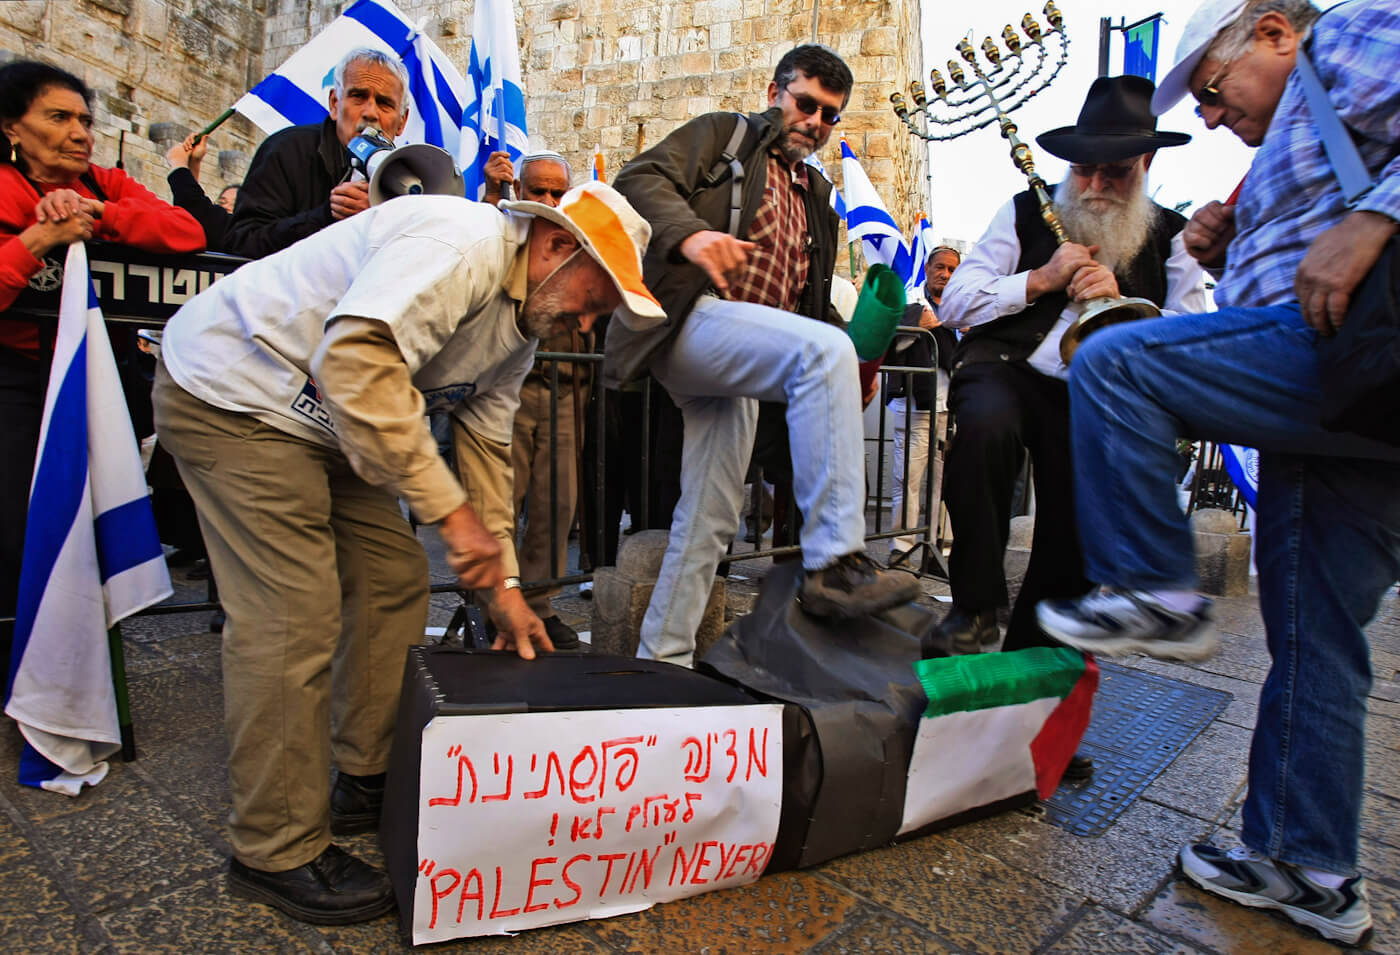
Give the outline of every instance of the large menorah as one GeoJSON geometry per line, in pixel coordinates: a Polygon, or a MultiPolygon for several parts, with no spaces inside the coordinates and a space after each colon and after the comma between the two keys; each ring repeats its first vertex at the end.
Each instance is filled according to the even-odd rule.
{"type": "MultiPolygon", "coordinates": [[[[1030,148],[1020,139],[1009,114],[1049,86],[1067,63],[1069,42],[1062,15],[1053,0],[1048,0],[1042,9],[1049,28],[1045,29],[1027,12],[1020,21],[1026,43],[1009,23],[1001,33],[1006,52],[988,35],[979,48],[988,67],[984,69],[968,35],[957,43],[956,50],[971,72],[971,76],[955,58],[946,61],[951,88],[938,68],[930,71],[930,86],[936,97],[930,100],[921,82],[915,80],[908,85],[913,109],[898,90],[889,97],[894,111],[912,135],[929,142],[954,140],[996,122],[1011,147],[1010,155],[1036,196],[1042,218],[1058,244],[1070,243],[1044,179],[1036,172],[1030,148]],[[1057,56],[1049,49],[1052,41],[1057,48],[1057,56]]],[[[1081,340],[1092,331],[1107,324],[1160,315],[1157,305],[1142,298],[1101,298],[1086,302],[1082,313],[1060,341],[1061,358],[1068,363],[1081,340]]]]}

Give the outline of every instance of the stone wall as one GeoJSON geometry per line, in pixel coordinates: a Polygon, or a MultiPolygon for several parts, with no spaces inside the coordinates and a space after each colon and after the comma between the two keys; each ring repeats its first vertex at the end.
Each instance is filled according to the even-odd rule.
{"type": "MultiPolygon", "coordinates": [[[[887,95],[923,73],[918,44],[919,0],[814,0],[788,0],[694,0],[660,5],[653,0],[521,0],[515,9],[532,139],[567,156],[580,178],[591,165],[594,147],[601,145],[609,178],[641,147],[652,145],[690,116],[711,110],[751,110],[763,107],[774,64],[792,46],[815,38],[835,48],[850,65],[858,83],[840,125],[897,222],[911,230],[925,176],[925,153],[905,134],[888,107],[887,95]]],[[[74,71],[94,89],[98,164],[113,165],[122,146],[126,169],[161,196],[166,196],[164,149],[215,117],[337,16],[345,4],[314,0],[52,0],[0,3],[0,57],[43,59],[74,71]]],[[[399,5],[462,69],[467,63],[473,7],[458,0],[399,0],[399,5]]],[[[262,133],[237,115],[215,133],[201,179],[211,196],[225,183],[240,180],[262,133]]],[[[819,156],[840,184],[839,142],[835,137],[819,156]]]]}
{"type": "MultiPolygon", "coordinates": [[[[170,145],[213,120],[260,78],[266,8],[279,0],[49,0],[49,2],[0,2],[0,60],[35,59],[50,62],[78,75],[94,91],[95,163],[115,166],[120,150],[125,170],[163,198],[167,198],[165,152],[170,145]]],[[[237,115],[211,136],[211,150],[204,160],[201,182],[212,196],[225,184],[240,181],[261,133],[250,123],[237,115]]]]}

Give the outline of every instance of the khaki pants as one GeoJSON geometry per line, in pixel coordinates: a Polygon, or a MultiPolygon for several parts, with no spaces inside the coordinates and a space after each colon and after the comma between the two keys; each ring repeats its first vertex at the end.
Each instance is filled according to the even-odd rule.
{"type": "MultiPolygon", "coordinates": [[[[515,417],[512,447],[515,513],[518,521],[522,504],[528,497],[529,507],[527,522],[518,552],[521,578],[527,582],[562,576],[566,573],[568,537],[574,517],[578,488],[574,390],[561,369],[557,419],[557,464],[555,495],[550,494],[550,390],[548,382],[532,374],[522,385],[519,408],[515,417]],[[550,559],[550,524],[551,512],[555,528],[556,542],[553,568],[550,559]]],[[[532,610],[541,618],[555,614],[549,599],[561,591],[556,587],[531,593],[527,601],[532,610]]]]}
{"type": "Polygon", "coordinates": [[[329,845],[329,773],[331,765],[357,776],[386,770],[407,648],[421,641],[428,607],[427,560],[392,495],[357,478],[343,455],[272,428],[251,417],[214,408],[179,388],[159,365],[153,394],[159,441],[170,451],[195,502],[226,615],[222,659],[232,798],[230,837],[236,858],[251,867],[279,872],[310,862],[329,845]]]}

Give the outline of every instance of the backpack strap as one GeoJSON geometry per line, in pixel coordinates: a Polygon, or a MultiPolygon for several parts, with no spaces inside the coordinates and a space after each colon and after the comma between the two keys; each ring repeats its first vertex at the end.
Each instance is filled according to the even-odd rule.
{"type": "Polygon", "coordinates": [[[726,171],[731,172],[731,194],[729,234],[737,236],[740,222],[742,199],[742,185],[745,173],[742,163],[738,155],[749,125],[747,117],[736,112],[736,126],[720,157],[704,179],[704,185],[708,188],[713,188],[723,181],[726,171]]]}

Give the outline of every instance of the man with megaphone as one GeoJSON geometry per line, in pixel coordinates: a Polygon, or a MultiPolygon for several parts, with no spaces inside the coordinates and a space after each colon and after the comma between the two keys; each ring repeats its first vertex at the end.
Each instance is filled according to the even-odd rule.
{"type": "Polygon", "coordinates": [[[503,202],[501,210],[454,195],[405,195],[357,214],[275,254],[248,264],[187,302],[167,325],[154,393],[157,429],[194,499],[227,615],[222,653],[232,792],[230,890],[312,923],[339,924],[373,918],[393,905],[388,877],[330,844],[332,837],[377,825],[405,651],[423,633],[428,607],[427,558],[399,508],[399,498],[439,532],[460,585],[477,590],[498,630],[497,649],[514,649],[526,660],[552,647],[544,626],[522,599],[514,550],[510,470],[511,423],[538,339],[574,329],[587,331],[601,315],[643,329],[665,318],[643,281],[641,261],[652,230],[615,190],[599,182],[568,191],[557,208],[534,202],[503,202]],[[460,483],[439,455],[424,413],[450,410],[460,483]],[[332,794],[325,785],[332,763],[339,771],[332,794]]]}
{"type": "Polygon", "coordinates": [[[369,181],[356,176],[347,147],[366,127],[374,127],[391,146],[408,117],[407,72],[399,59],[378,50],[363,47],[349,51],[334,68],[334,85],[328,95],[329,117],[323,121],[279,130],[260,145],[249,167],[227,235],[225,251],[255,259],[277,252],[333,223],[364,211],[371,205],[369,181]]]}

